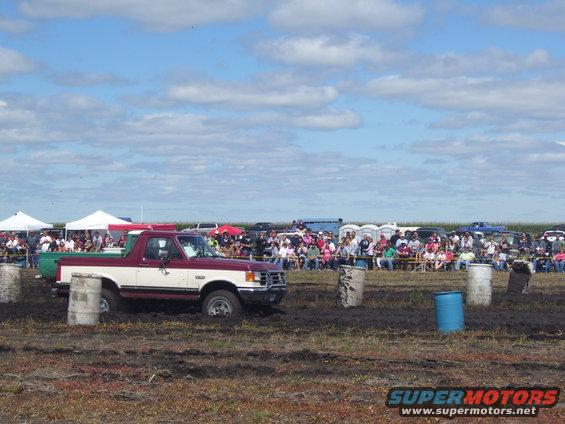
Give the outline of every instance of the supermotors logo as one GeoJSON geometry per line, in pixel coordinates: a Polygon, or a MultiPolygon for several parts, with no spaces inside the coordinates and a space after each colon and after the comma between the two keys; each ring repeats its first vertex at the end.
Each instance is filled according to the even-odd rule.
{"type": "Polygon", "coordinates": [[[457,387],[445,388],[415,388],[402,387],[390,389],[385,405],[392,408],[399,408],[399,414],[404,417],[415,416],[432,416],[452,418],[457,417],[485,417],[514,416],[533,417],[538,415],[540,408],[549,408],[555,406],[559,399],[560,389],[543,387],[499,388],[478,387],[472,388],[457,387]]]}

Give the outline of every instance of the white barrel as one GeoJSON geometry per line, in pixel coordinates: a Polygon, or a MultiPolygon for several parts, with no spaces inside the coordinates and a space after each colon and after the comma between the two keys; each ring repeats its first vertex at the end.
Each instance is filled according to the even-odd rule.
{"type": "Polygon", "coordinates": [[[471,306],[488,306],[491,304],[492,294],[492,265],[488,264],[480,264],[470,264],[469,266],[467,278],[467,288],[466,303],[471,306]]]}
{"type": "Polygon", "coordinates": [[[0,303],[17,302],[21,299],[21,268],[13,264],[0,264],[0,303]]]}
{"type": "Polygon", "coordinates": [[[348,308],[350,307],[359,306],[362,304],[366,277],[366,269],[364,268],[351,266],[339,266],[339,275],[337,291],[337,303],[338,307],[348,308]]]}
{"type": "Polygon", "coordinates": [[[102,283],[101,276],[93,274],[83,274],[73,273],[71,279],[69,295],[68,314],[68,325],[93,325],[99,323],[100,307],[100,302],[102,283]]]}

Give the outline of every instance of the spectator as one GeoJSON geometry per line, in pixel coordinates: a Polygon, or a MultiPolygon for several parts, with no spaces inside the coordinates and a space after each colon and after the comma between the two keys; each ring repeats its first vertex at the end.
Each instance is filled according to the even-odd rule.
{"type": "MultiPolygon", "coordinates": [[[[398,269],[406,270],[411,256],[411,251],[409,247],[407,246],[406,242],[401,242],[399,246],[396,250],[398,259],[397,264],[398,269]]],[[[399,241],[402,240],[402,236],[399,240],[399,241]]]]}
{"type": "Polygon", "coordinates": [[[264,256],[265,250],[268,246],[266,237],[264,232],[260,232],[254,244],[254,254],[258,259],[262,259],[264,256]]]}
{"type": "Polygon", "coordinates": [[[445,253],[446,258],[445,259],[445,270],[451,270],[453,266],[453,262],[455,258],[454,252],[451,250],[446,250],[445,253]]]}
{"type": "Polygon", "coordinates": [[[561,250],[560,252],[555,255],[553,259],[554,261],[555,271],[558,273],[564,273],[565,271],[565,250],[561,250]]]}
{"type": "Polygon", "coordinates": [[[504,270],[505,262],[501,257],[499,248],[498,250],[497,248],[492,256],[492,265],[494,270],[498,270],[500,271],[504,270]]]}
{"type": "Polygon", "coordinates": [[[30,231],[26,239],[26,243],[28,247],[28,251],[29,265],[32,268],[38,268],[38,255],[37,251],[39,246],[39,242],[40,238],[34,231],[30,231]]]}
{"type": "Polygon", "coordinates": [[[368,255],[368,251],[370,243],[370,242],[368,234],[365,234],[361,240],[358,245],[358,248],[359,256],[363,257],[367,257],[368,255]]]}
{"type": "Polygon", "coordinates": [[[294,268],[297,270],[303,269],[307,256],[308,248],[304,242],[302,240],[296,250],[296,254],[297,258],[295,262],[296,267],[294,268]]]}
{"type": "Polygon", "coordinates": [[[276,263],[278,259],[279,255],[279,246],[275,238],[271,241],[270,245],[265,251],[265,255],[269,258],[269,262],[273,262],[276,263]]]}
{"type": "Polygon", "coordinates": [[[406,245],[408,244],[408,240],[406,238],[404,234],[400,234],[399,238],[397,240],[394,245],[396,249],[398,249],[400,245],[404,243],[406,245]]]}
{"type": "Polygon", "coordinates": [[[303,268],[307,270],[310,269],[319,270],[320,266],[320,257],[321,253],[319,249],[315,243],[310,243],[307,250],[306,257],[304,261],[303,268]]]}
{"type": "Polygon", "coordinates": [[[469,247],[463,247],[463,251],[459,256],[456,262],[455,266],[455,270],[458,271],[461,269],[461,265],[465,265],[465,269],[468,269],[470,263],[475,261],[476,258],[474,252],[470,251],[469,247]]]}
{"type": "Polygon", "coordinates": [[[282,269],[288,269],[288,263],[290,254],[294,253],[292,249],[290,248],[289,243],[290,242],[284,241],[283,241],[282,245],[279,249],[278,254],[278,259],[277,264],[279,264],[280,265],[282,269]]]}
{"type": "Polygon", "coordinates": [[[386,249],[384,250],[382,259],[381,260],[381,264],[383,264],[387,267],[389,271],[393,271],[394,267],[394,259],[396,255],[396,250],[393,246],[392,242],[389,242],[386,249]]]}
{"type": "Polygon", "coordinates": [[[538,247],[536,250],[534,259],[533,260],[533,264],[534,272],[549,272],[553,266],[552,262],[550,258],[550,254],[542,247],[538,247]]]}
{"type": "Polygon", "coordinates": [[[463,251],[466,247],[469,251],[473,250],[474,242],[473,238],[469,232],[466,232],[462,238],[460,242],[460,247],[463,251]]]}
{"type": "Polygon", "coordinates": [[[400,231],[399,229],[395,230],[394,236],[393,234],[389,240],[394,248],[396,245],[397,240],[400,238],[400,231]]]}
{"type": "Polygon", "coordinates": [[[433,270],[436,257],[436,251],[435,253],[433,246],[436,245],[432,243],[432,247],[428,247],[423,255],[424,267],[424,271],[427,270],[433,270]]]}
{"type": "Polygon", "coordinates": [[[492,258],[499,245],[494,239],[493,236],[489,236],[486,240],[484,246],[484,247],[486,251],[486,255],[488,258],[492,258]]]}
{"type": "Polygon", "coordinates": [[[422,251],[422,244],[418,237],[418,233],[414,233],[411,235],[411,239],[408,243],[408,246],[411,252],[411,256],[414,258],[417,263],[420,259],[420,255],[422,251]]]}
{"type": "Polygon", "coordinates": [[[446,263],[447,257],[446,255],[445,250],[440,248],[437,253],[435,258],[434,267],[434,271],[445,270],[446,268],[446,263]]]}
{"type": "Polygon", "coordinates": [[[321,250],[321,264],[324,269],[333,268],[333,264],[332,259],[333,252],[327,242],[325,242],[321,250]]]}

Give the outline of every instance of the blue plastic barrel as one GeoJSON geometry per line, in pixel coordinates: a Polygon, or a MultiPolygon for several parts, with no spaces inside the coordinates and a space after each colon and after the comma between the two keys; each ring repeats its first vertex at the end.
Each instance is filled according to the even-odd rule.
{"type": "Polygon", "coordinates": [[[366,270],[367,266],[367,261],[365,259],[357,258],[356,258],[355,262],[355,266],[358,267],[365,268],[366,270]]]}
{"type": "Polygon", "coordinates": [[[448,291],[435,293],[435,313],[436,325],[439,332],[444,333],[448,333],[462,331],[464,330],[464,315],[462,294],[461,291],[448,291]]]}

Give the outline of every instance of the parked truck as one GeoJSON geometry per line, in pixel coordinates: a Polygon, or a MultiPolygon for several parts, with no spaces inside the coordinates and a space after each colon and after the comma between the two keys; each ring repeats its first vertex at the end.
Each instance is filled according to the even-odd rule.
{"type": "Polygon", "coordinates": [[[59,296],[67,296],[71,279],[73,273],[88,273],[100,275],[102,279],[101,312],[109,312],[119,310],[123,299],[140,299],[183,300],[197,303],[201,306],[203,313],[213,316],[226,316],[240,314],[243,305],[250,304],[270,306],[278,304],[287,292],[284,271],[274,264],[263,262],[226,259],[218,256],[201,235],[194,233],[155,231],[142,231],[129,253],[123,257],[62,257],[57,264],[56,279],[52,294],[59,296]]]}
{"type": "Polygon", "coordinates": [[[484,234],[488,234],[502,231],[506,230],[506,226],[494,226],[490,225],[486,222],[473,222],[471,225],[467,226],[460,227],[455,231],[460,232],[480,232],[484,234]]]}

